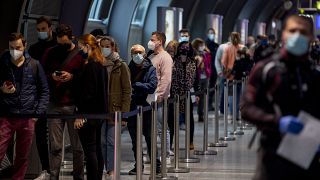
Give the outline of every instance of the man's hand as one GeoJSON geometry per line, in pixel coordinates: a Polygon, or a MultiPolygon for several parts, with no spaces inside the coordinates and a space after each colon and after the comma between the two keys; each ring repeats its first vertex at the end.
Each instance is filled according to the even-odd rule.
{"type": "Polygon", "coordinates": [[[61,71],[62,73],[61,77],[60,75],[61,82],[67,82],[71,80],[72,80],[73,76],[74,75],[70,73],[65,71],[61,71]]]}
{"type": "Polygon", "coordinates": [[[38,120],[38,118],[32,118],[32,121],[37,122],[38,120]]]}
{"type": "Polygon", "coordinates": [[[73,76],[74,75],[70,73],[65,71],[61,71],[61,75],[58,76],[56,73],[53,73],[52,76],[53,80],[60,82],[67,82],[71,80],[72,80],[73,76]]]}
{"type": "Polygon", "coordinates": [[[76,129],[80,129],[82,126],[83,128],[83,126],[85,122],[85,120],[83,119],[76,119],[74,123],[74,128],[76,129]]]}
{"type": "Polygon", "coordinates": [[[199,104],[200,98],[199,96],[196,96],[196,103],[199,104]]]}
{"type": "Polygon", "coordinates": [[[4,82],[2,87],[1,88],[2,92],[6,94],[11,94],[15,92],[16,90],[13,84],[7,85],[6,82],[4,82]]]}

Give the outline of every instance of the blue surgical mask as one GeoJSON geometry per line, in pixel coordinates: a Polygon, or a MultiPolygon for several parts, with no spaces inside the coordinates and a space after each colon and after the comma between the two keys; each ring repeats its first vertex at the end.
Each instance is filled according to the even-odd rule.
{"type": "Polygon", "coordinates": [[[186,37],[184,36],[179,38],[179,42],[186,42],[184,41],[189,42],[189,37],[186,37]]]}
{"type": "Polygon", "coordinates": [[[215,39],[215,34],[208,34],[208,39],[212,41],[216,40],[215,39]]]}
{"type": "Polygon", "coordinates": [[[134,63],[139,65],[140,64],[143,62],[144,58],[142,54],[138,53],[139,54],[133,54],[133,59],[134,63]]]}
{"type": "Polygon", "coordinates": [[[261,45],[267,46],[268,44],[268,40],[264,39],[265,40],[261,40],[261,45]]]}
{"type": "Polygon", "coordinates": [[[40,40],[44,40],[48,39],[48,32],[38,32],[38,37],[40,40]]]}
{"type": "Polygon", "coordinates": [[[287,39],[285,47],[286,48],[288,52],[296,56],[301,56],[307,53],[309,49],[309,41],[307,37],[299,33],[295,33],[295,34],[289,36],[287,39]]]}

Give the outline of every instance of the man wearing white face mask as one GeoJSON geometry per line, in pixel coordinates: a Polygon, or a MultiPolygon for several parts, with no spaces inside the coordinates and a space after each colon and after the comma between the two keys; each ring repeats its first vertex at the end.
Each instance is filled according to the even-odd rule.
{"type": "MultiPolygon", "coordinates": [[[[164,44],[166,41],[166,37],[164,33],[162,32],[153,32],[149,42],[148,43],[148,47],[149,49],[154,51],[153,56],[151,59],[152,62],[154,67],[156,68],[157,76],[158,81],[157,86],[155,93],[156,98],[155,96],[157,102],[163,102],[164,99],[168,99],[170,95],[170,90],[172,78],[172,75],[173,61],[169,53],[164,50],[164,44]]],[[[159,138],[161,139],[162,131],[162,107],[160,103],[158,106],[158,133],[159,138]]],[[[169,151],[170,143],[170,138],[169,129],[167,129],[167,141],[166,139],[167,147],[167,153],[169,157],[170,149],[169,151]]]]}
{"type": "MultiPolygon", "coordinates": [[[[42,16],[41,17],[37,19],[37,24],[38,42],[30,46],[29,50],[28,51],[31,57],[37,60],[41,60],[46,50],[56,45],[57,44],[56,40],[57,39],[53,37],[52,24],[51,20],[48,17],[42,16]]],[[[43,118],[41,118],[36,122],[35,129],[36,142],[37,146],[38,154],[40,159],[42,170],[42,171],[39,177],[39,180],[43,177],[47,176],[50,171],[49,164],[49,159],[48,140],[48,136],[47,119],[43,118]]]]}
{"type": "MultiPolygon", "coordinates": [[[[9,47],[10,51],[4,53],[0,60],[0,114],[42,114],[46,111],[49,100],[49,89],[45,74],[39,62],[33,59],[25,52],[26,42],[21,33],[12,33],[9,37],[9,47]]],[[[16,145],[15,149],[16,153],[14,165],[14,170],[12,178],[14,180],[19,180],[24,179],[24,176],[27,170],[28,163],[28,159],[33,137],[36,118],[29,118],[23,117],[19,118],[1,117],[0,120],[0,162],[2,161],[11,139],[12,139],[15,133],[16,135],[15,139],[16,145]]]]}
{"type": "MultiPolygon", "coordinates": [[[[130,108],[131,111],[136,110],[138,106],[151,106],[147,101],[148,94],[152,94],[155,92],[157,85],[157,81],[156,70],[153,66],[150,60],[146,56],[144,47],[138,44],[131,47],[131,54],[132,60],[129,65],[131,76],[131,80],[133,92],[131,97],[132,97],[130,108]]],[[[147,146],[149,158],[151,153],[151,110],[143,113],[143,133],[147,146]]],[[[128,119],[128,129],[131,137],[132,143],[132,151],[133,149],[135,160],[136,158],[136,118],[135,116],[128,119]]],[[[157,166],[156,171],[160,173],[160,162],[161,161],[157,160],[157,166]]],[[[130,175],[136,175],[136,167],[129,172],[130,175]]]]}
{"type": "Polygon", "coordinates": [[[56,45],[57,44],[56,39],[54,36],[54,34],[52,28],[52,24],[51,20],[48,17],[42,16],[41,17],[37,19],[37,27],[36,25],[38,36],[38,42],[37,42],[29,47],[28,53],[29,53],[31,57],[37,60],[41,60],[44,54],[47,49],[52,47],[56,45]]]}
{"type": "MultiPolygon", "coordinates": [[[[313,20],[308,17],[295,15],[291,15],[286,20],[283,27],[282,38],[283,47],[280,51],[269,58],[256,64],[251,73],[246,90],[243,96],[243,103],[241,109],[241,114],[244,119],[256,125],[261,132],[260,147],[258,153],[258,162],[256,174],[254,180],[296,179],[301,179],[316,180],[320,179],[320,175],[319,171],[320,167],[320,153],[318,147],[320,145],[315,142],[312,156],[314,157],[309,167],[303,168],[292,162],[277,154],[277,150],[282,139],[286,135],[298,135],[303,131],[307,131],[303,122],[297,117],[300,111],[305,111],[320,120],[319,104],[320,98],[320,73],[309,59],[309,52],[310,42],[313,37],[313,20]]],[[[318,137],[309,137],[317,139],[318,137]]]]}

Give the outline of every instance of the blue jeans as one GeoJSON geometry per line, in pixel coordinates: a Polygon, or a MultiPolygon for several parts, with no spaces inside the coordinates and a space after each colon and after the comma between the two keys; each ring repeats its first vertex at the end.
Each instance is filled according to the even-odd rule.
{"type": "Polygon", "coordinates": [[[102,146],[101,146],[103,158],[104,158],[105,165],[106,171],[113,171],[114,167],[114,153],[115,135],[114,137],[115,131],[115,127],[113,124],[109,124],[105,121],[102,126],[101,133],[101,142],[102,146]]]}
{"type": "MultiPolygon", "coordinates": [[[[239,115],[239,106],[241,91],[242,86],[241,83],[238,83],[236,89],[236,112],[237,112],[236,116],[238,119],[239,115]]],[[[233,96],[230,96],[229,94],[228,98],[229,110],[229,114],[232,115],[233,115],[233,96]]],[[[229,86],[229,88],[234,88],[231,86],[229,86]]]]}

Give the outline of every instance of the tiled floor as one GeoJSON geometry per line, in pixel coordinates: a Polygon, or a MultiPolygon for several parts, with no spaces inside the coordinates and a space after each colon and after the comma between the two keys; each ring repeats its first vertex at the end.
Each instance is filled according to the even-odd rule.
{"type": "MultiPolygon", "coordinates": [[[[240,136],[236,136],[236,140],[228,142],[228,147],[218,148],[209,148],[209,150],[218,150],[218,155],[197,156],[191,155],[200,158],[201,163],[180,163],[180,166],[190,168],[190,173],[172,174],[167,175],[179,177],[177,179],[190,180],[207,180],[211,179],[218,180],[247,180],[251,179],[254,173],[256,157],[257,142],[251,149],[248,149],[248,144],[255,130],[246,130],[244,135],[240,136]]],[[[131,150],[131,140],[129,136],[128,131],[124,131],[122,135],[122,145],[121,180],[132,180],[136,179],[135,176],[129,176],[128,171],[133,168],[133,154],[131,150]]],[[[195,132],[194,139],[195,149],[202,150],[203,134],[203,123],[195,122],[195,132]]],[[[209,113],[209,142],[214,141],[213,132],[213,114],[209,113]]],[[[61,180],[71,180],[72,178],[68,173],[73,170],[70,168],[63,168],[62,171],[63,176],[60,177],[61,180]]],[[[143,179],[149,179],[149,165],[146,164],[143,179]]],[[[184,146],[184,131],[180,131],[180,148],[184,146]]],[[[220,135],[223,136],[223,121],[220,119],[220,135]]],[[[180,156],[184,157],[184,151],[180,151],[180,156]]],[[[229,123],[229,130],[233,129],[229,123]]]]}

